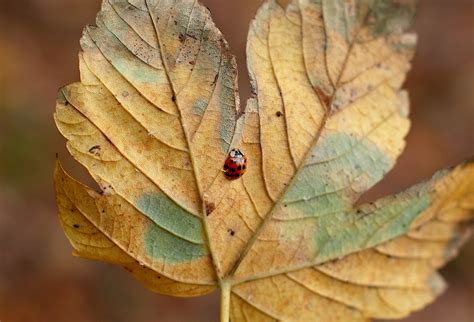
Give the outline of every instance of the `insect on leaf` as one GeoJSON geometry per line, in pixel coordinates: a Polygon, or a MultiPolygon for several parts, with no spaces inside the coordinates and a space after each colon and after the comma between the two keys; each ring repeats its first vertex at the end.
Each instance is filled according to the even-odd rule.
{"type": "Polygon", "coordinates": [[[474,164],[470,162],[437,173],[433,178],[396,195],[359,205],[356,201],[390,171],[406,144],[404,139],[410,127],[408,94],[401,89],[414,53],[417,37],[409,31],[415,13],[416,1],[322,0],[264,1],[250,27],[247,51],[252,94],[242,114],[238,95],[236,62],[205,7],[193,0],[104,0],[97,22],[84,30],[79,54],[81,81],[60,89],[54,118],[72,156],[89,171],[101,188],[98,192],[70,178],[58,162],[54,175],[60,220],[77,256],[109,262],[123,267],[152,291],[175,296],[200,296],[220,288],[222,295],[221,321],[360,321],[401,318],[433,301],[446,287],[436,271],[452,258],[469,235],[474,209],[474,164]],[[226,177],[222,167],[232,168],[230,150],[239,148],[248,160],[245,175],[233,181],[226,177]]]}

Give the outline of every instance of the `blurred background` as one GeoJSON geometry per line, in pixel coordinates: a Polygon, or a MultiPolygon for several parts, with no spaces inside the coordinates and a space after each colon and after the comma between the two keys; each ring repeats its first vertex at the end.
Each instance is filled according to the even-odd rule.
{"type": "MultiPolygon", "coordinates": [[[[0,0],[0,321],[5,322],[83,322],[121,322],[216,321],[218,314],[218,297],[214,295],[195,299],[176,299],[154,294],[145,289],[120,268],[71,257],[71,248],[58,223],[52,185],[52,171],[55,153],[59,152],[72,174],[84,181],[90,182],[84,171],[67,156],[63,140],[55,128],[52,118],[57,89],[61,86],[79,79],[77,61],[81,31],[84,25],[93,23],[101,0],[30,0],[14,1],[0,0]]],[[[396,192],[432,175],[437,169],[456,164],[474,155],[474,0],[421,0],[416,28],[419,35],[419,49],[407,85],[411,95],[413,128],[408,138],[408,146],[395,169],[369,195],[373,198],[396,192]]],[[[446,293],[434,304],[404,321],[437,321],[474,322],[474,241],[470,241],[456,260],[442,271],[450,286],[446,293]]],[[[211,10],[217,24],[224,33],[239,61],[241,96],[246,98],[249,92],[245,63],[245,46],[247,27],[261,0],[202,0],[211,10]]]]}

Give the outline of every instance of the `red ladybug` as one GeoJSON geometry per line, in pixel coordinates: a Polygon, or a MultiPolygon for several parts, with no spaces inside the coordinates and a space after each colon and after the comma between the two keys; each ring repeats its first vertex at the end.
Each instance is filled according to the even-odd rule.
{"type": "Polygon", "coordinates": [[[229,154],[225,162],[223,171],[227,179],[231,180],[235,180],[243,176],[246,171],[247,165],[247,158],[240,150],[236,149],[232,149],[229,154]]]}

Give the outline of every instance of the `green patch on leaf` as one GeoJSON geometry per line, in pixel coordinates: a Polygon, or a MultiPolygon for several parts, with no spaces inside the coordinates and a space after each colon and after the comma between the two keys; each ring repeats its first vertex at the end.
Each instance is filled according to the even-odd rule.
{"type": "Polygon", "coordinates": [[[181,263],[194,260],[207,255],[208,251],[203,240],[203,229],[200,219],[188,213],[176,205],[164,195],[152,194],[154,195],[144,195],[137,203],[137,208],[154,222],[148,226],[144,236],[145,247],[148,255],[155,259],[159,259],[171,263],[181,263]]]}
{"type": "Polygon", "coordinates": [[[381,200],[374,205],[365,205],[354,211],[349,213],[341,213],[330,216],[324,216],[317,219],[317,233],[314,237],[315,248],[317,249],[317,256],[322,261],[334,258],[341,254],[349,254],[353,252],[369,248],[399,236],[407,232],[411,224],[417,216],[429,206],[431,199],[429,193],[425,191],[424,193],[418,194],[406,195],[404,199],[399,196],[385,198],[381,200]]]}
{"type": "Polygon", "coordinates": [[[300,212],[308,216],[320,216],[345,210],[351,203],[355,196],[365,191],[379,181],[391,167],[393,161],[370,140],[345,133],[335,133],[325,136],[314,149],[304,168],[285,197],[285,202],[291,212],[295,208],[300,212]]]}
{"type": "Polygon", "coordinates": [[[204,243],[202,222],[198,217],[194,216],[180,207],[163,194],[145,194],[139,198],[136,204],[138,210],[139,210],[148,217],[155,223],[162,228],[182,239],[191,243],[202,244],[204,243]]]}
{"type": "Polygon", "coordinates": [[[208,255],[208,250],[204,245],[191,243],[180,238],[158,227],[157,225],[151,224],[146,231],[144,236],[145,248],[148,255],[154,259],[163,261],[169,263],[184,263],[198,259],[208,255]]]}
{"type": "Polygon", "coordinates": [[[194,105],[193,106],[193,112],[200,116],[203,116],[205,111],[208,106],[208,103],[206,99],[198,99],[194,105]]]}
{"type": "Polygon", "coordinates": [[[372,0],[368,2],[370,10],[367,20],[369,25],[369,28],[374,37],[376,37],[393,33],[400,33],[410,28],[414,20],[416,12],[416,0],[395,1],[391,0],[372,0]]]}
{"type": "Polygon", "coordinates": [[[236,123],[235,112],[236,87],[235,83],[235,68],[232,60],[223,62],[221,73],[222,77],[219,81],[223,84],[220,94],[220,104],[222,107],[220,130],[221,145],[224,152],[228,152],[229,151],[236,123]]]}
{"type": "Polygon", "coordinates": [[[163,194],[145,194],[138,200],[136,205],[139,210],[153,221],[149,226],[145,233],[144,238],[147,254],[155,259],[160,259],[172,263],[181,263],[193,260],[208,255],[207,247],[204,244],[204,234],[201,220],[195,216],[192,215],[171,201],[168,197],[163,194]]]}

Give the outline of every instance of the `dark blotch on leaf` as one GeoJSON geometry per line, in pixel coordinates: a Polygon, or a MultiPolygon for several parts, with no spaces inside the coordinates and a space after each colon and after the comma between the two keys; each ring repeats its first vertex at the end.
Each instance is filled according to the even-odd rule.
{"type": "Polygon", "coordinates": [[[214,78],[213,82],[211,83],[211,87],[212,86],[216,85],[217,82],[219,77],[219,73],[217,73],[214,78]]]}
{"type": "Polygon", "coordinates": [[[257,90],[255,86],[255,84],[251,83],[251,97],[257,97],[257,90]]]}
{"type": "Polygon", "coordinates": [[[92,147],[87,151],[92,154],[97,156],[98,155],[99,155],[101,150],[101,146],[99,145],[97,145],[92,147]]]}
{"type": "Polygon", "coordinates": [[[205,208],[207,217],[208,216],[215,210],[215,204],[211,202],[212,203],[205,202],[205,208]]]}
{"type": "Polygon", "coordinates": [[[324,92],[321,88],[317,87],[314,88],[319,98],[326,109],[327,110],[331,109],[330,108],[331,101],[331,97],[324,92]]]}

